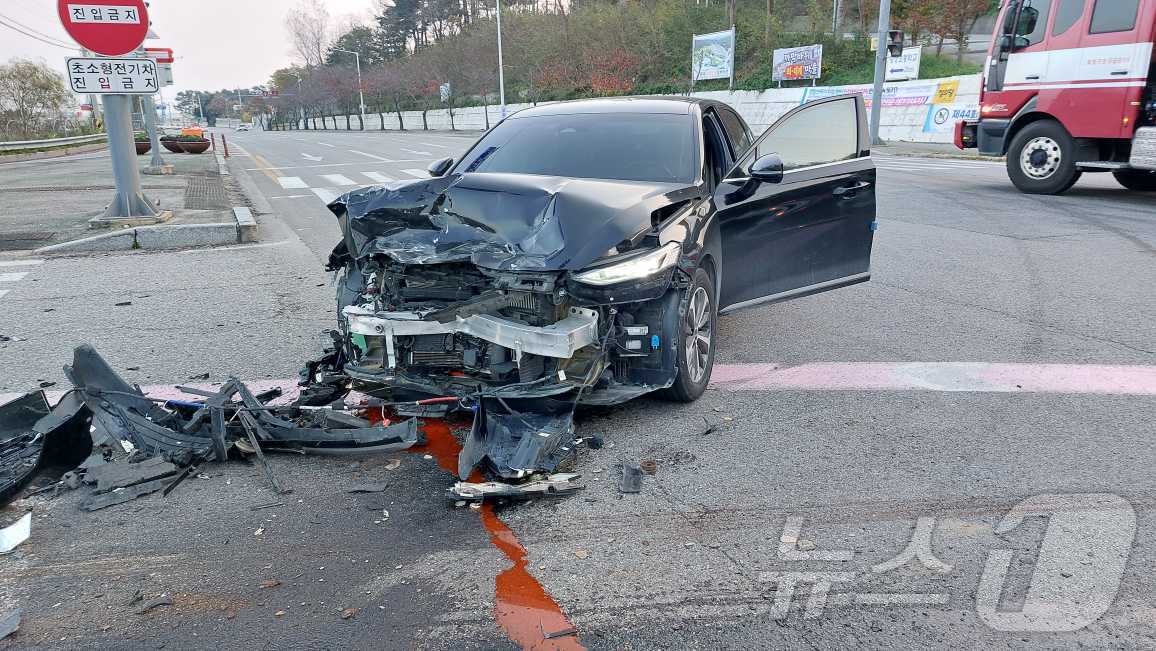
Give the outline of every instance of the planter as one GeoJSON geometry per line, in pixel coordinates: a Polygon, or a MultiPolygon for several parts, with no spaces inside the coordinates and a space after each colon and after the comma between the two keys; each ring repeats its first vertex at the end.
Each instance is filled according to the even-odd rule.
{"type": "Polygon", "coordinates": [[[151,143],[148,141],[134,141],[137,156],[138,155],[143,155],[149,153],[151,149],[151,143]]]}
{"type": "Polygon", "coordinates": [[[180,142],[173,140],[161,140],[160,143],[165,149],[173,153],[183,153],[184,150],[180,147],[180,142]]]}
{"type": "Polygon", "coordinates": [[[207,140],[201,141],[178,141],[177,143],[185,153],[194,154],[201,154],[207,151],[210,147],[211,143],[207,140]]]}

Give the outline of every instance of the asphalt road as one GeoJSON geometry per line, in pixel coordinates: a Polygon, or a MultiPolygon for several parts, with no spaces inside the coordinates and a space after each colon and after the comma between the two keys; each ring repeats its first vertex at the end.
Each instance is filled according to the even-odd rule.
{"type": "MultiPolygon", "coordinates": [[[[1156,430],[1156,209],[1151,196],[1127,193],[1107,175],[1088,175],[1064,197],[1029,197],[1016,192],[997,163],[880,156],[879,216],[871,283],[722,318],[716,386],[692,406],[645,400],[583,416],[579,432],[604,434],[608,445],[579,458],[590,487],[578,497],[506,508],[499,514],[527,551],[527,569],[573,623],[586,648],[863,647],[1156,647],[1156,478],[1151,471],[1156,430]],[[618,463],[643,459],[659,462],[639,495],[619,495],[612,480],[618,463]]],[[[520,606],[495,589],[511,564],[472,510],[447,507],[442,492],[451,478],[420,450],[391,471],[381,460],[275,458],[275,469],[296,492],[274,497],[255,467],[221,466],[175,493],[88,515],[76,510],[76,495],[34,499],[33,538],[13,556],[0,557],[0,605],[25,608],[24,630],[0,648],[285,647],[499,648],[516,646],[494,613],[516,611],[523,629],[536,622],[533,598],[520,606]],[[124,603],[136,591],[173,594],[175,604],[141,615],[124,603]],[[349,495],[345,489],[365,479],[389,481],[387,494],[349,495]]],[[[24,274],[0,284],[0,347],[0,394],[65,380],[59,370],[77,343],[92,342],[134,383],[163,386],[208,372],[211,380],[291,378],[333,318],[332,288],[322,266],[338,235],[322,199],[357,185],[415,176],[434,159],[462,152],[472,140],[448,133],[228,133],[235,166],[247,169],[277,214],[263,218],[261,245],[209,251],[53,259],[30,265],[0,257],[0,273],[24,274]]]]}

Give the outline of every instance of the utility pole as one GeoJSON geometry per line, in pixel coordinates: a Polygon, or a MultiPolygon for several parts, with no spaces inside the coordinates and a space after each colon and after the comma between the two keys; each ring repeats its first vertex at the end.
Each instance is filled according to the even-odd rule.
{"type": "Polygon", "coordinates": [[[839,37],[839,32],[841,8],[841,0],[832,0],[833,5],[832,28],[832,34],[837,40],[839,37]]]}
{"type": "Polygon", "coordinates": [[[364,96],[360,64],[360,57],[358,52],[334,48],[334,51],[342,52],[352,54],[355,56],[355,62],[356,66],[359,92],[360,111],[359,113],[362,125],[364,125],[365,115],[365,107],[364,96]]]}
{"type": "Polygon", "coordinates": [[[506,116],[506,104],[504,82],[503,54],[502,45],[501,10],[500,0],[496,0],[497,16],[497,37],[498,41],[497,45],[498,63],[500,102],[500,118],[504,120],[506,116]]]}
{"type": "Polygon", "coordinates": [[[881,116],[883,88],[885,80],[888,55],[888,50],[887,46],[889,38],[891,0],[881,0],[880,6],[878,32],[878,42],[872,105],[871,114],[871,139],[872,145],[882,145],[879,135],[881,116]]]}

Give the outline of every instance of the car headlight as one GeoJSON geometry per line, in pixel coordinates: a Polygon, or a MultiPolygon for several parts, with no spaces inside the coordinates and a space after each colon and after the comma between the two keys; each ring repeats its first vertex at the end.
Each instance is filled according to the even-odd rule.
{"type": "Polygon", "coordinates": [[[654,251],[639,255],[629,255],[624,261],[609,264],[577,273],[573,277],[577,282],[598,286],[603,286],[647,278],[669,269],[677,263],[681,250],[681,245],[676,242],[671,242],[654,251]]]}

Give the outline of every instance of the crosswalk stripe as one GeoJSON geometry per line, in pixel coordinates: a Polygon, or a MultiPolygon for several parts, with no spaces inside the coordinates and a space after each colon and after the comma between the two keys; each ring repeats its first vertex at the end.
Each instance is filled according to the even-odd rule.
{"type": "Polygon", "coordinates": [[[418,178],[429,178],[429,175],[427,171],[421,169],[412,168],[408,169],[403,169],[402,172],[418,178]]]}
{"type": "Polygon", "coordinates": [[[382,161],[383,162],[395,162],[394,160],[374,154],[364,152],[356,150],[348,150],[352,153],[382,161]]]}
{"type": "Polygon", "coordinates": [[[411,154],[420,155],[431,155],[430,152],[426,151],[413,150],[404,148],[399,148],[400,150],[411,154]]]}
{"type": "Polygon", "coordinates": [[[40,259],[21,259],[23,260],[0,261],[0,267],[7,267],[30,266],[40,265],[44,263],[44,260],[40,259]]]}
{"type": "Polygon", "coordinates": [[[340,186],[349,185],[356,185],[358,184],[344,175],[336,174],[320,175],[332,184],[340,186]]]}
{"type": "Polygon", "coordinates": [[[378,183],[385,183],[394,182],[396,179],[377,172],[368,171],[364,172],[361,172],[362,175],[378,183]]]}
{"type": "Polygon", "coordinates": [[[15,282],[20,280],[27,276],[31,272],[12,272],[10,273],[0,273],[0,282],[15,282]]]}
{"type": "Polygon", "coordinates": [[[310,188],[311,191],[327,205],[340,196],[342,194],[329,188],[310,188]]]}
{"type": "Polygon", "coordinates": [[[434,143],[424,142],[420,142],[419,144],[431,147],[440,148],[450,148],[446,145],[443,145],[434,143]]]}
{"type": "Polygon", "coordinates": [[[278,177],[277,179],[279,184],[285,189],[304,189],[309,186],[299,177],[278,177]]]}

